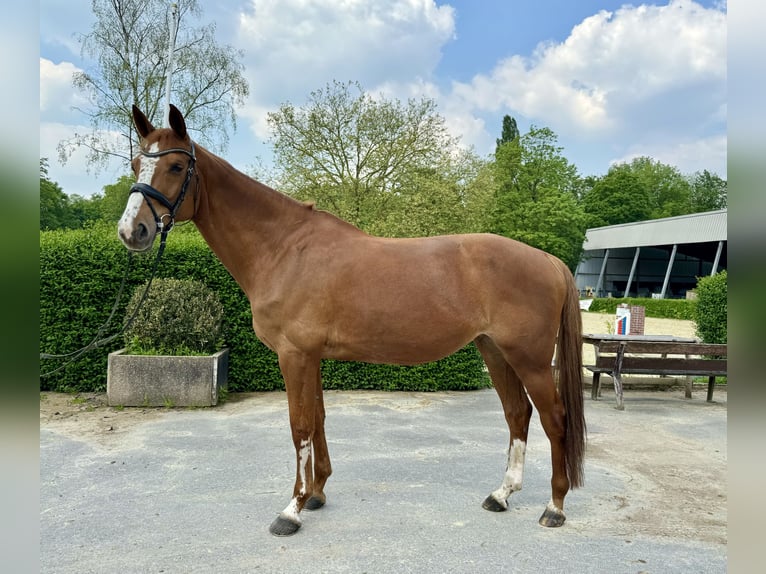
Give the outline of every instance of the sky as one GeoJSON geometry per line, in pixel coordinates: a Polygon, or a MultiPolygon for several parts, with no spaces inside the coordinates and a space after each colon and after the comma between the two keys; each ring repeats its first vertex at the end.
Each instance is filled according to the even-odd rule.
{"type": "MultiPolygon", "coordinates": [[[[284,102],[301,106],[311,92],[333,81],[359,81],[366,91],[404,100],[423,96],[433,99],[452,134],[483,158],[492,154],[506,114],[513,116],[523,134],[533,126],[553,129],[563,154],[583,176],[605,174],[612,164],[643,155],[676,167],[685,174],[706,170],[727,178],[727,5],[725,0],[667,0],[642,3],[602,0],[221,0],[215,3],[202,2],[203,16],[194,26],[215,22],[217,42],[243,51],[244,74],[250,85],[250,97],[237,111],[237,129],[222,155],[241,171],[250,172],[260,163],[269,166],[272,155],[265,116],[284,102]]],[[[76,132],[87,130],[87,119],[76,108],[88,105],[70,81],[75,70],[93,68],[93,62],[82,60],[77,35],[89,33],[94,22],[90,0],[40,0],[40,156],[49,159],[49,177],[67,193],[89,196],[127,172],[127,166],[117,161],[98,174],[88,169],[84,153],[76,153],[64,166],[59,163],[56,145],[76,132]]]]}

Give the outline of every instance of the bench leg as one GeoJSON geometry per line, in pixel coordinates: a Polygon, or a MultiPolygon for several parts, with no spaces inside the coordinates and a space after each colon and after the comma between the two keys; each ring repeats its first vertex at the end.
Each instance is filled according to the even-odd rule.
{"type": "Polygon", "coordinates": [[[616,399],[616,410],[624,410],[623,388],[622,384],[621,377],[618,372],[612,374],[616,399]]]}
{"type": "Polygon", "coordinates": [[[591,396],[592,400],[597,400],[599,396],[600,392],[600,375],[601,373],[597,371],[593,373],[592,384],[592,391],[591,396]]]}
{"type": "Polygon", "coordinates": [[[688,376],[687,376],[685,380],[685,398],[690,399],[692,398],[693,378],[688,376]]]}
{"type": "Polygon", "coordinates": [[[614,369],[612,373],[617,404],[616,407],[619,410],[624,410],[623,389],[621,378],[621,371],[626,345],[626,343],[621,342],[616,355],[614,369]]]}
{"type": "Polygon", "coordinates": [[[715,381],[716,377],[714,376],[709,376],[708,383],[707,398],[707,402],[713,402],[713,394],[715,385],[715,381]]]}

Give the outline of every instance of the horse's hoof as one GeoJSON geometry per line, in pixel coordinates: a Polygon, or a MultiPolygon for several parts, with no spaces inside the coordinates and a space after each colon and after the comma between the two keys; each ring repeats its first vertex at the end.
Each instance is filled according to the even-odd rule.
{"type": "Polygon", "coordinates": [[[311,496],[306,502],[302,510],[313,511],[318,510],[325,505],[325,500],[317,496],[311,496]]]}
{"type": "Polygon", "coordinates": [[[482,502],[482,507],[486,510],[494,512],[502,512],[507,510],[507,506],[503,506],[498,500],[491,495],[490,495],[482,502]]]}
{"type": "Polygon", "coordinates": [[[548,505],[539,520],[539,525],[546,527],[559,527],[563,525],[566,519],[564,512],[550,505],[548,505]]]}
{"type": "Polygon", "coordinates": [[[301,526],[302,525],[284,517],[280,514],[270,525],[269,530],[272,535],[282,537],[290,536],[296,533],[301,526]]]}

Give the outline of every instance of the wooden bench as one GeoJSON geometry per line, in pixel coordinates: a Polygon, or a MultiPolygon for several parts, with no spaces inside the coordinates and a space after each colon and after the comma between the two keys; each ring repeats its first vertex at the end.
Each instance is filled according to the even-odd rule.
{"type": "MultiPolygon", "coordinates": [[[[624,410],[622,374],[634,374],[702,376],[708,376],[707,401],[712,402],[716,376],[727,376],[727,344],[703,344],[695,339],[661,336],[627,335],[596,335],[588,334],[583,336],[583,342],[595,345],[595,365],[585,365],[593,374],[592,398],[597,400],[600,390],[600,375],[604,373],[609,374],[613,379],[618,409],[624,410]]],[[[691,384],[686,385],[686,397],[691,399],[691,384]]]]}

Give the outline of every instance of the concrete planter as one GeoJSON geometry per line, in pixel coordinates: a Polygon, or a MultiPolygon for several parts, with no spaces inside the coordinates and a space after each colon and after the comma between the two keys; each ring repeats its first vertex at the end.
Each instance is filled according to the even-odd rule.
{"type": "Polygon", "coordinates": [[[228,361],[229,353],[228,348],[209,356],[156,356],[124,354],[125,349],[108,354],[107,401],[110,406],[212,406],[217,404],[219,389],[227,387],[228,361]]]}

